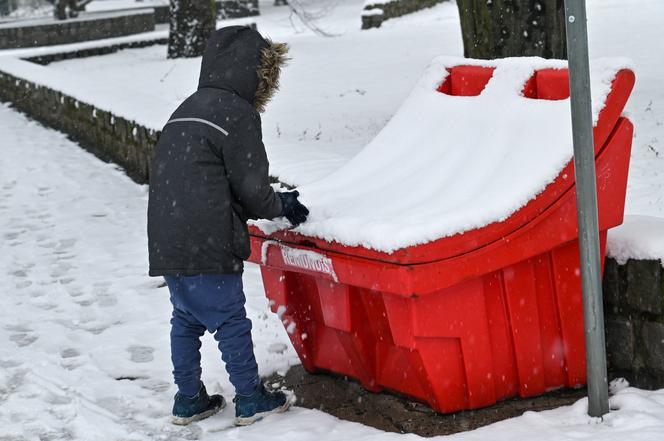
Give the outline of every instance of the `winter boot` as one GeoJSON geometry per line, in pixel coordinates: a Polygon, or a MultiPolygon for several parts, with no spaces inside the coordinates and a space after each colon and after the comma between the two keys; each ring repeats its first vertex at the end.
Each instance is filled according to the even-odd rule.
{"type": "Polygon", "coordinates": [[[253,394],[247,396],[238,394],[233,400],[236,407],[236,412],[235,425],[240,426],[246,426],[260,420],[270,414],[286,412],[292,403],[283,391],[267,391],[261,382],[259,384],[253,394]]]}
{"type": "Polygon", "coordinates": [[[177,425],[187,425],[193,422],[207,418],[215,414],[225,407],[226,403],[224,399],[221,395],[208,395],[205,387],[202,383],[198,394],[193,397],[187,397],[182,395],[178,392],[175,396],[175,400],[173,408],[173,413],[172,422],[177,425]]]}

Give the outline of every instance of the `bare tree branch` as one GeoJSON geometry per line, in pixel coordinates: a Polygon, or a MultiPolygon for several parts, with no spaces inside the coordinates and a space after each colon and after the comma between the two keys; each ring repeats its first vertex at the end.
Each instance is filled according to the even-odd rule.
{"type": "MultiPolygon", "coordinates": [[[[298,17],[301,22],[308,28],[318,35],[326,37],[335,37],[341,35],[328,32],[318,26],[315,22],[320,19],[326,16],[339,4],[341,0],[336,0],[325,2],[327,4],[318,11],[312,11],[305,7],[300,0],[288,0],[288,5],[294,15],[298,17]]],[[[292,16],[291,19],[291,24],[292,23],[292,16]]]]}

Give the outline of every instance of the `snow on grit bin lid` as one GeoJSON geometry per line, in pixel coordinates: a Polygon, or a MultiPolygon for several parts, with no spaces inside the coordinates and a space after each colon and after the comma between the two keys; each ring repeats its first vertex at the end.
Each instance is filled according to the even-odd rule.
{"type": "MultiPolygon", "coordinates": [[[[382,253],[390,253],[478,229],[505,220],[536,197],[561,174],[572,158],[573,150],[568,86],[564,96],[556,96],[555,82],[567,81],[566,70],[562,76],[554,73],[567,67],[566,61],[535,58],[512,58],[490,61],[441,57],[434,59],[410,95],[388,124],[359,154],[335,172],[320,181],[298,188],[302,200],[311,211],[308,221],[294,230],[295,236],[315,238],[349,247],[359,247],[382,253]],[[535,72],[548,71],[548,83],[538,87],[534,82],[535,72]],[[463,69],[474,70],[475,79],[485,77],[480,83],[464,81],[463,69]],[[453,73],[461,67],[461,74],[453,73]]],[[[598,133],[598,120],[618,72],[630,68],[630,61],[622,59],[604,59],[591,62],[591,82],[596,141],[604,143],[623,108],[633,84],[633,73],[627,92],[614,103],[610,126],[598,133]]],[[[259,221],[255,225],[265,233],[271,234],[288,227],[285,221],[259,221]]]]}

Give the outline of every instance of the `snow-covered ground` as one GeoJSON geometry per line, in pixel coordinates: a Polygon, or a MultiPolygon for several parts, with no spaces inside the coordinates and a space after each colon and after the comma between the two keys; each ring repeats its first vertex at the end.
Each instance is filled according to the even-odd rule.
{"type": "MultiPolygon", "coordinates": [[[[248,428],[232,428],[233,404],[220,415],[184,428],[171,425],[168,419],[175,389],[171,383],[168,336],[170,308],[167,289],[146,275],[147,255],[145,232],[146,188],[133,183],[113,166],[101,162],[59,133],[43,127],[4,105],[0,105],[0,137],[3,141],[0,159],[0,230],[2,234],[0,293],[3,305],[0,315],[0,440],[36,440],[124,441],[133,440],[287,440],[292,441],[419,440],[419,436],[390,434],[337,419],[322,412],[295,408],[286,414],[275,416],[248,428]]],[[[597,441],[660,441],[664,435],[664,391],[648,392],[626,387],[611,398],[612,412],[603,422],[587,417],[585,398],[574,405],[540,413],[531,412],[484,428],[444,438],[451,441],[531,441],[535,433],[538,441],[592,440],[597,441]]],[[[257,266],[248,265],[244,278],[249,314],[253,322],[256,352],[263,375],[298,362],[280,322],[268,309],[257,266]]],[[[232,397],[232,391],[211,336],[205,337],[203,351],[204,380],[211,390],[232,397]]]]}
{"type": "MultiPolygon", "coordinates": [[[[44,128],[0,104],[0,272],[0,294],[4,307],[0,311],[0,440],[49,440],[258,439],[319,440],[416,440],[418,436],[388,434],[356,424],[344,422],[323,413],[299,408],[246,429],[230,428],[232,410],[185,429],[168,425],[172,394],[168,348],[169,295],[158,279],[148,279],[145,229],[146,191],[111,165],[104,164],[56,132],[44,128]]],[[[457,7],[449,2],[420,13],[386,22],[380,30],[359,31],[359,17],[364,0],[316,1],[313,8],[326,12],[317,25],[338,37],[320,38],[268,0],[261,2],[263,15],[257,19],[259,30],[291,44],[293,60],[284,75],[283,88],[265,115],[264,130],[273,172],[286,182],[306,185],[340,168],[377,134],[402,103],[430,60],[437,55],[462,55],[457,7]]],[[[664,8],[662,0],[589,0],[591,56],[628,56],[636,62],[637,85],[627,109],[636,126],[627,204],[627,225],[610,233],[612,253],[625,257],[664,257],[664,90],[660,81],[664,46],[659,30],[664,8]]],[[[55,81],[67,93],[122,114],[133,114],[159,129],[172,110],[196,86],[199,60],[165,60],[165,47],[149,47],[111,55],[29,68],[11,57],[17,52],[0,52],[0,69],[9,67],[36,77],[41,82],[55,81]]],[[[621,390],[612,399],[613,412],[602,422],[586,417],[584,399],[573,406],[540,413],[531,413],[478,430],[444,438],[449,440],[556,441],[587,439],[603,441],[651,441],[664,439],[664,391],[646,392],[630,388],[621,390]]],[[[279,320],[269,312],[257,266],[248,265],[245,278],[249,314],[254,324],[256,349],[262,375],[284,369],[298,361],[279,320]]],[[[204,378],[210,389],[231,395],[230,385],[211,338],[206,339],[203,356],[204,378]]]]}
{"type": "MultiPolygon", "coordinates": [[[[0,230],[2,238],[0,297],[4,306],[0,311],[0,437],[20,436],[30,439],[67,439],[67,432],[81,440],[148,439],[154,434],[186,438],[195,430],[213,431],[229,424],[231,413],[197,429],[176,430],[166,423],[173,389],[170,383],[169,332],[170,303],[161,279],[147,278],[145,221],[148,187],[136,185],[113,165],[103,163],[55,131],[48,130],[0,104],[0,138],[3,144],[0,159],[0,230]]],[[[269,312],[257,266],[248,266],[245,281],[249,314],[254,324],[257,356],[264,375],[298,362],[281,323],[269,312]]],[[[205,380],[212,388],[228,393],[232,390],[211,338],[204,349],[205,380]]]]}

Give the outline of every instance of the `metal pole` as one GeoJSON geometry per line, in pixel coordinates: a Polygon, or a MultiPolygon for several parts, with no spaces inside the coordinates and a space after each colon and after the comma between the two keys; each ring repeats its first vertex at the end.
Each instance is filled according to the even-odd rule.
{"type": "Polygon", "coordinates": [[[599,417],[609,412],[602,294],[596,180],[591,101],[586,11],[585,0],[565,0],[565,9],[571,104],[579,238],[584,314],[589,406],[588,412],[590,416],[599,417]]]}

